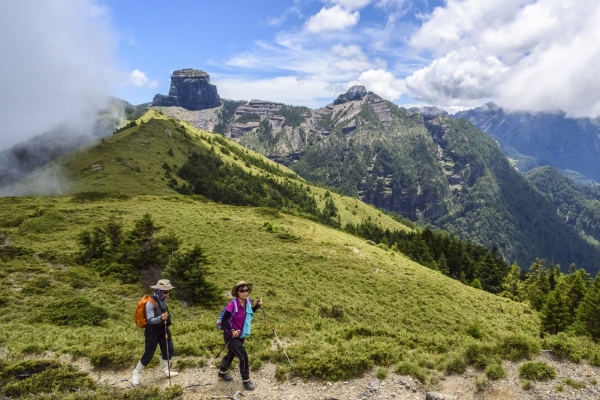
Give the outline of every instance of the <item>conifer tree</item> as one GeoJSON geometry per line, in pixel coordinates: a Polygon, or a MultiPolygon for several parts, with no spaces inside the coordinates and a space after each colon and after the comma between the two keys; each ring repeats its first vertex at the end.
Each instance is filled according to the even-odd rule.
{"type": "Polygon", "coordinates": [[[508,298],[515,301],[522,301],[521,293],[523,286],[521,279],[521,270],[517,263],[513,263],[510,268],[508,273],[504,279],[502,285],[502,291],[500,294],[500,296],[508,298]]]}
{"type": "Polygon", "coordinates": [[[214,303],[218,298],[218,291],[215,285],[207,281],[207,277],[212,274],[206,269],[209,264],[203,251],[199,246],[195,245],[191,250],[175,254],[172,261],[166,269],[165,274],[172,282],[175,287],[177,287],[176,296],[181,299],[186,301],[190,304],[202,304],[206,305],[214,303]]]}
{"type": "Polygon", "coordinates": [[[552,291],[547,297],[547,299],[541,310],[541,319],[542,331],[552,334],[556,334],[565,330],[571,324],[571,318],[566,300],[558,291],[552,291]]]}
{"type": "Polygon", "coordinates": [[[589,335],[596,340],[600,340],[600,274],[598,274],[594,280],[592,285],[587,292],[576,312],[576,331],[581,334],[589,335]]]}

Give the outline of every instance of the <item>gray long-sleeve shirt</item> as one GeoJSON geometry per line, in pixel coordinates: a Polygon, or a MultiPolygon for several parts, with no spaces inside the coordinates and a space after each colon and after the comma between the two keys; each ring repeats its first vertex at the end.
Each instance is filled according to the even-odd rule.
{"type": "Polygon", "coordinates": [[[145,305],[146,320],[149,325],[157,325],[162,323],[161,316],[161,309],[166,311],[166,300],[158,300],[154,295],[153,298],[156,303],[157,308],[155,309],[154,305],[151,301],[147,301],[145,305]]]}

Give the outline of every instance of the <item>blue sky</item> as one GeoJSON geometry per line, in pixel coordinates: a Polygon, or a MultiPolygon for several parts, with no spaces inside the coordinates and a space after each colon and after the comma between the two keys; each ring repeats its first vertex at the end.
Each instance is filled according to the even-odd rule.
{"type": "Polygon", "coordinates": [[[0,0],[0,121],[0,150],[66,121],[84,127],[106,103],[106,95],[118,96],[135,104],[151,101],[156,93],[168,93],[171,73],[176,69],[195,68],[208,72],[222,97],[239,100],[261,99],[321,108],[353,85],[361,85],[385,98],[403,106],[436,105],[452,113],[494,101],[508,110],[561,111],[576,117],[600,116],[600,79],[596,76],[600,59],[600,3],[596,0],[250,0],[197,1],[119,0],[0,0]]]}
{"type": "MultiPolygon", "coordinates": [[[[231,1],[215,2],[179,1],[175,4],[162,1],[145,1],[111,0],[104,3],[108,10],[118,36],[118,55],[120,67],[126,70],[142,72],[147,79],[136,83],[140,86],[123,85],[118,88],[117,95],[134,103],[149,101],[155,93],[168,93],[170,76],[173,70],[190,67],[207,71],[223,97],[239,99],[259,98],[313,106],[325,105],[349,87],[349,82],[356,81],[364,71],[373,70],[387,71],[400,79],[417,67],[427,65],[417,54],[408,56],[405,50],[407,38],[422,23],[422,16],[429,13],[442,2],[414,2],[391,1],[383,2],[351,1],[337,4],[318,1],[231,1]],[[350,22],[338,29],[313,28],[313,32],[307,32],[307,22],[324,9],[333,9],[338,5],[341,14],[351,15],[350,22]],[[323,70],[338,62],[359,64],[354,67],[328,72],[323,70]],[[306,90],[288,83],[292,80],[305,82],[306,90]],[[272,80],[287,78],[285,82],[272,80]]],[[[409,96],[392,89],[384,93],[398,103],[415,102],[409,96]]]]}

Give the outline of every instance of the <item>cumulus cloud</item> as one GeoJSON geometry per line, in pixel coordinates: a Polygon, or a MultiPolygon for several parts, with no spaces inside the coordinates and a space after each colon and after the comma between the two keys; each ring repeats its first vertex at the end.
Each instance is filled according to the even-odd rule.
{"type": "Polygon", "coordinates": [[[400,98],[402,94],[406,93],[406,87],[404,81],[396,78],[391,72],[380,69],[373,69],[364,72],[354,81],[350,82],[349,86],[360,85],[364,86],[371,91],[390,101],[396,100],[400,98]]]}
{"type": "Polygon", "coordinates": [[[322,80],[317,77],[311,77],[304,79],[292,76],[279,77],[264,79],[260,79],[220,76],[216,75],[211,79],[217,86],[220,94],[223,98],[251,100],[252,99],[258,99],[275,101],[287,104],[300,105],[315,108],[321,106],[319,99],[331,97],[332,93],[328,87],[328,82],[322,80]]]}
{"type": "Polygon", "coordinates": [[[330,8],[324,7],[315,15],[309,18],[305,25],[306,30],[312,33],[316,33],[326,31],[344,30],[357,24],[359,20],[360,16],[358,11],[351,12],[350,10],[343,8],[339,5],[336,5],[330,8]]]}
{"type": "Polygon", "coordinates": [[[115,76],[112,63],[115,46],[115,42],[105,10],[97,5],[93,0],[56,0],[51,2],[32,0],[0,1],[0,54],[4,55],[0,68],[0,148],[5,148],[41,133],[65,121],[80,121],[82,130],[91,127],[96,111],[105,105],[115,76]]]}
{"type": "Polygon", "coordinates": [[[507,69],[496,57],[480,54],[474,47],[453,51],[444,56],[433,61],[430,65],[415,72],[410,76],[406,78],[406,85],[414,98],[433,103],[450,102],[456,99],[461,100],[469,100],[484,99],[493,95],[495,86],[503,76],[507,69]]]}
{"type": "Polygon", "coordinates": [[[411,37],[408,43],[414,48],[430,52],[433,56],[431,64],[414,73],[407,81],[410,91],[418,98],[430,100],[451,98],[457,101],[472,99],[476,96],[493,97],[505,107],[531,111],[554,110],[560,109],[574,116],[596,116],[600,114],[600,82],[594,76],[600,56],[600,3],[594,0],[567,1],[557,0],[493,0],[482,2],[478,0],[449,0],[445,6],[437,8],[411,37]],[[466,73],[463,77],[474,83],[465,91],[465,79],[452,79],[456,73],[449,72],[452,64],[466,73]],[[477,51],[469,53],[468,48],[476,48],[477,51]]]}
{"type": "Polygon", "coordinates": [[[158,85],[158,81],[150,81],[144,72],[143,72],[136,69],[129,74],[129,83],[137,87],[144,87],[153,88],[158,85]]]}

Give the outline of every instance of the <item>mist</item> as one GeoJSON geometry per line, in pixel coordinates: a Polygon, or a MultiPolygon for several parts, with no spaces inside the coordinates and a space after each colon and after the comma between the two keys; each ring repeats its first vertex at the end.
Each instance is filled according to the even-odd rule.
{"type": "Polygon", "coordinates": [[[3,61],[0,65],[0,151],[60,126],[75,136],[90,135],[96,123],[96,117],[99,111],[107,108],[109,98],[116,75],[115,61],[116,41],[109,19],[107,11],[92,0],[56,0],[50,1],[28,0],[0,0],[0,51],[3,61]]]}

